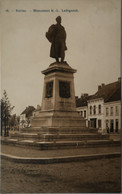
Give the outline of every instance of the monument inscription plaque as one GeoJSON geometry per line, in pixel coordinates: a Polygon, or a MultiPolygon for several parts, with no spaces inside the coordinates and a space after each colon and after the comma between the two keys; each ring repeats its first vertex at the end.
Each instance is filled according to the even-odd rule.
{"type": "Polygon", "coordinates": [[[45,97],[47,98],[51,98],[53,95],[53,81],[49,81],[51,82],[47,82],[46,85],[46,93],[45,97]]]}
{"type": "Polygon", "coordinates": [[[70,96],[70,82],[59,81],[59,96],[63,98],[69,98],[70,96]]]}

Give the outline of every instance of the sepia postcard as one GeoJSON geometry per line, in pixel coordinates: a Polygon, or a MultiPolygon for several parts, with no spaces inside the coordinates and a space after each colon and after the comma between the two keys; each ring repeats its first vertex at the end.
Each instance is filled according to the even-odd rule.
{"type": "Polygon", "coordinates": [[[121,0],[0,0],[1,36],[1,193],[118,193],[122,192],[121,187],[121,79],[121,0]]]}

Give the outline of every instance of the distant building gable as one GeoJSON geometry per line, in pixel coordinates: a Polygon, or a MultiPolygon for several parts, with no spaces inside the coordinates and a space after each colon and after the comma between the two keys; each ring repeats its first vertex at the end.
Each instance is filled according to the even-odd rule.
{"type": "Polygon", "coordinates": [[[87,101],[89,98],[88,94],[82,94],[80,98],[76,97],[76,107],[80,107],[87,106],[87,101]]]}
{"type": "Polygon", "coordinates": [[[32,106],[30,106],[26,107],[26,108],[21,114],[21,115],[23,114],[27,115],[25,116],[28,117],[32,116],[32,112],[36,109],[32,106]]]}

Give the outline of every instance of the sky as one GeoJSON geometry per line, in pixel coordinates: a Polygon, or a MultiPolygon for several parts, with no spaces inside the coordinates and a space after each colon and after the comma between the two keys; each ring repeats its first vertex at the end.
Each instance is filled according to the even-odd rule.
{"type": "Polygon", "coordinates": [[[47,69],[49,65],[55,61],[54,59],[49,57],[50,48],[50,44],[46,38],[45,35],[51,25],[56,23],[55,18],[60,15],[62,18],[62,24],[65,28],[67,35],[66,43],[68,49],[65,54],[66,54],[65,61],[73,68],[77,70],[74,76],[75,88],[75,95],[80,97],[82,93],[94,94],[97,90],[98,86],[103,83],[107,84],[118,80],[120,76],[120,34],[121,12],[121,0],[0,0],[1,34],[1,96],[4,89],[6,90],[11,104],[15,106],[13,113],[20,115],[27,106],[32,106],[37,107],[37,104],[41,105],[44,77],[44,75],[40,72],[47,69]],[[39,11],[35,13],[34,9],[39,11]],[[51,12],[52,8],[54,12],[51,12]]]}

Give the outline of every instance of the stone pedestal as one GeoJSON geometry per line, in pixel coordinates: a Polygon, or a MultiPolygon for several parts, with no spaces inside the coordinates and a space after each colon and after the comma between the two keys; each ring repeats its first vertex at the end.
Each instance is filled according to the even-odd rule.
{"type": "Polygon", "coordinates": [[[75,98],[74,82],[74,78],[73,74],[77,71],[76,70],[71,68],[66,62],[62,63],[53,63],[45,70],[41,72],[45,75],[44,82],[43,94],[42,101],[41,110],[39,114],[32,118],[31,122],[31,126],[34,127],[44,127],[48,128],[52,127],[57,128],[62,127],[60,128],[66,127],[70,128],[85,127],[85,122],[83,118],[77,113],[76,109],[75,98]]]}

